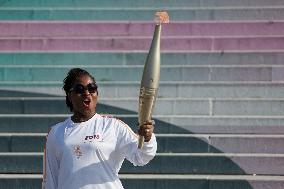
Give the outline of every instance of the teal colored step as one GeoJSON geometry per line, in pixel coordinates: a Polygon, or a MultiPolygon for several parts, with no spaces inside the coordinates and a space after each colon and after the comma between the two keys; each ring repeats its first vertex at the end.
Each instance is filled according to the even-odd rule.
{"type": "Polygon", "coordinates": [[[134,188],[141,189],[145,188],[154,189],[169,189],[176,188],[181,189],[185,188],[192,189],[257,189],[267,189],[268,186],[274,189],[281,189],[284,185],[284,181],[260,181],[262,180],[254,181],[240,180],[238,179],[234,180],[233,178],[228,180],[224,179],[216,179],[208,177],[210,179],[202,179],[198,178],[192,179],[154,179],[156,178],[151,179],[147,179],[139,181],[134,179],[122,180],[123,186],[126,188],[134,188]]]}
{"type": "Polygon", "coordinates": [[[122,7],[120,8],[130,7],[135,8],[139,7],[158,8],[168,7],[179,6],[201,6],[202,1],[198,0],[194,0],[190,1],[185,0],[171,1],[159,1],[151,0],[139,1],[123,0],[119,0],[119,4],[117,4],[117,1],[113,0],[102,1],[98,0],[86,0],[82,1],[78,0],[67,0],[55,1],[57,0],[44,1],[28,0],[26,1],[15,0],[11,1],[3,2],[1,6],[6,7],[36,7],[40,8],[45,7],[74,7],[83,8],[83,7],[87,8],[91,7],[104,8],[115,8],[122,7]]]}
{"type": "Polygon", "coordinates": [[[66,116],[56,117],[40,116],[38,115],[34,117],[0,117],[1,122],[0,123],[0,132],[21,132],[28,133],[32,132],[41,133],[46,133],[51,129],[49,128],[59,122],[64,121],[66,116]]]}
{"type": "MultiPolygon", "coordinates": [[[[156,121],[155,129],[155,133],[172,134],[190,134],[194,133],[205,134],[211,133],[220,134],[227,134],[231,133],[236,134],[284,134],[284,128],[283,124],[284,120],[284,117],[248,117],[243,116],[239,117],[201,116],[180,116],[176,117],[170,116],[160,116],[152,118],[156,121]]],[[[55,115],[51,116],[47,115],[41,115],[13,116],[5,115],[7,116],[0,115],[0,132],[9,133],[17,133],[21,132],[26,133],[47,133],[52,126],[59,122],[64,121],[67,116],[63,115],[59,116],[55,115]]],[[[137,130],[137,124],[138,120],[137,115],[130,115],[128,116],[115,116],[117,117],[126,123],[135,131],[137,130]]]]}
{"type": "MultiPolygon", "coordinates": [[[[282,82],[183,82],[177,81],[173,82],[165,81],[160,81],[158,96],[160,98],[232,98],[266,98],[270,99],[275,98],[283,98],[284,90],[282,82]]],[[[65,94],[62,89],[63,83],[62,81],[52,82],[27,82],[23,81],[9,82],[0,81],[0,97],[12,97],[55,96],[53,95],[62,96],[65,94]]],[[[100,96],[106,98],[137,98],[139,93],[140,85],[140,81],[128,82],[103,82],[99,81],[98,83],[100,96]]]]}
{"type": "MultiPolygon", "coordinates": [[[[0,53],[0,65],[34,65],[38,66],[43,65],[41,66],[48,65],[71,65],[75,66],[79,64],[84,66],[91,65],[116,65],[131,64],[132,58],[132,54],[122,53],[0,53]],[[129,59],[131,60],[124,60],[129,59]]],[[[146,59],[146,53],[135,53],[135,57],[138,59],[143,60],[142,65],[146,59]]]]}
{"type": "MultiPolygon", "coordinates": [[[[82,52],[70,53],[66,52],[58,53],[44,53],[40,52],[36,53],[6,53],[2,52],[0,55],[0,65],[32,65],[36,66],[57,65],[66,65],[75,66],[79,64],[83,66],[104,65],[144,65],[145,63],[148,52],[140,53],[115,52],[111,53],[86,53],[82,52]]],[[[173,52],[165,53],[161,52],[161,65],[224,65],[283,65],[284,53],[280,52],[239,52],[231,53],[227,52],[221,53],[197,53],[183,52],[177,53],[173,52]]]]}
{"type": "Polygon", "coordinates": [[[240,100],[236,99],[230,100],[219,100],[213,101],[213,106],[212,104],[213,109],[212,111],[214,115],[230,115],[234,116],[241,115],[245,115],[266,116],[283,116],[284,114],[284,99],[276,100],[278,99],[264,100],[266,99],[260,100],[256,99],[250,100],[240,100]]]}
{"type": "MultiPolygon", "coordinates": [[[[217,152],[219,151],[212,146],[210,148],[209,145],[204,138],[188,137],[161,137],[157,136],[158,148],[158,152],[162,153],[163,152],[187,153],[192,152],[198,153],[199,152],[208,152],[208,149],[213,152],[217,152]],[[188,144],[186,145],[179,145],[181,144],[188,144]]],[[[45,136],[0,136],[0,142],[1,146],[0,148],[0,152],[43,152],[45,144],[46,138],[45,136]]]]}
{"type": "MultiPolygon", "coordinates": [[[[6,99],[2,99],[3,105],[6,104],[0,108],[0,114],[71,114],[70,110],[69,109],[65,103],[65,99],[59,98],[53,98],[49,99],[40,99],[28,100],[6,99]]],[[[107,105],[106,105],[99,103],[97,106],[97,112],[105,113],[110,114],[133,114],[133,111],[132,111],[118,107],[107,105]]]]}
{"type": "Polygon", "coordinates": [[[160,85],[159,93],[162,97],[169,96],[174,97],[174,96],[178,97],[195,98],[282,98],[284,90],[283,83],[279,82],[251,82],[253,83],[245,82],[225,82],[207,83],[195,82],[197,83],[186,84],[186,83],[182,84],[182,83],[175,85],[160,85]],[[168,91],[172,91],[172,93],[168,93],[168,91]]]}
{"type": "MultiPolygon", "coordinates": [[[[56,98],[48,97],[46,98],[0,98],[0,103],[3,105],[0,108],[0,114],[66,114],[70,113],[65,103],[65,98],[56,98]]],[[[195,100],[189,99],[164,99],[160,98],[162,99],[157,99],[157,102],[153,111],[153,115],[210,115],[210,104],[209,100],[205,99],[200,99],[195,100]]],[[[138,110],[138,98],[112,99],[102,99],[98,103],[96,111],[101,113],[110,114],[119,114],[121,115],[132,114],[138,110]]],[[[269,104],[269,102],[266,103],[269,104]]]]}
{"type": "MultiPolygon", "coordinates": [[[[148,164],[142,167],[136,167],[126,160],[123,164],[120,173],[129,174],[218,174],[241,175],[257,174],[283,175],[284,170],[278,165],[282,165],[284,161],[284,156],[268,155],[270,156],[258,156],[246,154],[244,155],[225,155],[199,154],[195,155],[191,154],[176,154],[164,154],[156,155],[154,159],[148,164]]],[[[0,173],[28,173],[32,174],[36,173],[38,174],[42,172],[42,166],[43,164],[41,155],[25,154],[19,154],[15,155],[9,154],[2,155],[1,154],[0,163],[0,173]]]]}
{"type": "Polygon", "coordinates": [[[140,1],[124,0],[120,0],[118,5],[116,0],[109,0],[105,1],[97,0],[83,0],[85,1],[77,0],[60,0],[62,1],[52,0],[47,1],[41,0],[27,0],[23,1],[19,0],[10,0],[8,1],[3,1],[1,6],[6,7],[39,7],[37,8],[44,7],[98,7],[103,8],[110,7],[108,8],[127,7],[131,7],[135,8],[140,7],[153,7],[157,8],[170,7],[247,7],[275,6],[279,6],[284,5],[283,1],[279,0],[275,0],[271,2],[266,1],[252,0],[247,1],[247,0],[238,1],[216,0],[175,0],[177,1],[170,0],[162,1],[148,0],[140,1]]]}
{"type": "MultiPolygon", "coordinates": [[[[57,115],[51,116],[45,115],[23,116],[25,117],[19,116],[12,117],[8,115],[6,116],[1,116],[0,119],[0,132],[9,133],[9,132],[14,133],[47,133],[53,125],[65,120],[67,116],[61,115],[63,116],[55,116],[57,115]]],[[[157,119],[155,119],[156,124],[155,128],[155,132],[158,133],[191,133],[185,129],[181,128],[176,125],[168,123],[164,121],[157,119]]],[[[130,114],[127,118],[127,116],[121,117],[117,117],[126,123],[135,131],[137,131],[137,127],[138,119],[137,115],[132,116],[130,114]]]]}
{"type": "MultiPolygon", "coordinates": [[[[284,116],[284,98],[274,99],[265,99],[253,98],[249,99],[245,98],[237,98],[233,99],[229,98],[212,99],[204,98],[199,98],[195,99],[191,98],[157,98],[157,101],[153,110],[153,115],[186,115],[190,116],[197,115],[201,116],[203,115],[207,116],[211,115],[218,116],[284,116]]],[[[137,111],[137,98],[132,98],[121,99],[101,99],[100,102],[105,105],[109,105],[111,107],[123,107],[128,110],[137,111]]],[[[118,112],[110,111],[110,113],[121,114],[118,112]]],[[[1,103],[5,105],[5,102],[1,103]]]]}
{"type": "Polygon", "coordinates": [[[3,152],[43,152],[44,146],[45,146],[46,136],[0,136],[0,146],[1,144],[0,151],[3,152]]]}
{"type": "MultiPolygon", "coordinates": [[[[204,177],[200,176],[195,178],[173,179],[174,176],[171,175],[166,178],[157,178],[153,177],[156,175],[149,175],[153,178],[134,178],[130,179],[124,178],[121,179],[123,185],[125,188],[146,189],[144,188],[151,189],[171,189],[175,188],[180,189],[187,188],[200,189],[255,189],[253,188],[262,189],[266,189],[269,187],[275,189],[282,189],[284,184],[283,180],[276,181],[274,180],[270,180],[268,175],[266,180],[246,180],[247,178],[240,179],[232,177],[231,179],[226,179],[226,177],[222,178],[214,178],[209,177],[208,179],[204,177]]],[[[1,178],[0,181],[0,188],[19,189],[40,189],[42,180],[41,178],[13,178],[9,179],[1,178]]],[[[139,177],[139,175],[136,176],[139,177]]]]}
{"type": "MultiPolygon", "coordinates": [[[[195,66],[194,67],[188,66],[162,66],[160,73],[160,81],[165,81],[233,81],[282,81],[283,78],[279,75],[283,68],[266,66],[265,67],[259,66],[256,67],[252,66],[237,67],[233,66],[212,67],[208,66],[203,67],[195,66]]],[[[65,78],[67,73],[72,68],[69,66],[55,66],[41,67],[29,66],[23,67],[19,66],[13,67],[3,65],[0,69],[0,79],[3,81],[20,81],[18,82],[27,81],[50,81],[61,81],[65,78]]],[[[100,67],[87,67],[88,71],[94,76],[97,81],[141,81],[143,70],[143,65],[139,66],[122,66],[100,67]]],[[[82,68],[86,68],[84,65],[82,68]]]]}
{"type": "Polygon", "coordinates": [[[41,188],[42,180],[41,178],[11,178],[7,179],[3,178],[0,178],[0,188],[18,189],[39,189],[41,188]]]}
{"type": "Polygon", "coordinates": [[[148,0],[140,1],[124,0],[120,0],[118,5],[116,0],[109,0],[105,1],[95,0],[86,0],[82,1],[78,0],[63,0],[59,1],[53,0],[46,1],[30,0],[23,1],[19,0],[11,0],[9,1],[4,1],[1,6],[6,7],[88,7],[92,6],[99,7],[109,7],[113,8],[120,7],[161,7],[171,7],[175,6],[190,7],[208,7],[239,6],[243,7],[250,6],[271,6],[284,5],[283,1],[279,0],[275,0],[272,2],[254,0],[246,1],[241,1],[211,0],[193,0],[189,1],[185,0],[170,1],[172,0],[162,1],[148,0]]]}
{"type": "MultiPolygon", "coordinates": [[[[143,9],[132,8],[128,9],[124,8],[112,9],[104,9],[92,7],[82,8],[47,8],[47,7],[40,9],[27,7],[29,8],[4,8],[0,9],[0,20],[48,20],[52,21],[59,20],[64,20],[68,21],[72,20],[99,21],[152,21],[155,13],[159,8],[149,8],[143,9]]],[[[206,8],[197,9],[176,7],[178,8],[168,8],[167,11],[169,13],[171,20],[180,21],[186,20],[189,21],[209,21],[227,20],[280,20],[284,19],[283,7],[253,8],[242,7],[240,8],[223,8],[218,9],[206,8]]]]}
{"type": "MultiPolygon", "coordinates": [[[[238,178],[238,177],[221,176],[191,176],[185,175],[184,178],[179,178],[174,175],[166,175],[161,177],[153,175],[150,175],[145,178],[138,178],[142,176],[138,175],[136,178],[121,178],[122,183],[125,188],[146,189],[171,189],[175,188],[180,189],[186,188],[199,189],[263,189],[271,188],[276,189],[283,189],[284,184],[283,180],[268,176],[264,176],[259,179],[257,175],[257,179],[253,178],[256,176],[251,176],[238,178]]],[[[19,189],[40,189],[41,185],[42,179],[37,177],[37,175],[32,178],[24,178],[18,177],[8,179],[0,178],[0,188],[19,189]]]]}
{"type": "MultiPolygon", "coordinates": [[[[256,98],[248,99],[191,99],[190,98],[184,99],[169,98],[169,99],[158,98],[153,113],[154,116],[159,115],[192,115],[207,116],[211,115],[218,116],[284,116],[284,99],[260,99],[256,98]]],[[[65,97],[47,97],[45,98],[0,98],[0,104],[3,104],[0,108],[0,114],[67,114],[71,113],[65,103],[65,97]]],[[[105,99],[101,98],[98,103],[96,111],[102,113],[106,114],[127,115],[136,114],[138,107],[138,96],[137,98],[111,99],[105,99]]]]}
{"type": "Polygon", "coordinates": [[[270,156],[253,156],[247,155],[241,156],[235,155],[213,156],[206,154],[202,154],[194,155],[190,154],[186,155],[182,154],[178,155],[173,154],[167,155],[156,156],[150,163],[142,167],[133,167],[133,165],[127,161],[125,161],[120,172],[123,173],[133,174],[134,173],[146,173],[159,174],[163,173],[178,174],[226,174],[237,175],[256,174],[256,175],[260,174],[283,175],[283,170],[278,166],[283,164],[284,160],[284,156],[274,156],[273,154],[270,156]]]}
{"type": "Polygon", "coordinates": [[[25,155],[21,154],[15,155],[15,156],[7,154],[8,155],[2,155],[0,159],[0,164],[1,162],[0,168],[0,172],[3,173],[21,173],[19,174],[28,173],[37,173],[42,172],[42,164],[43,166],[42,158],[43,160],[42,155],[36,155],[32,153],[32,154],[25,155]]]}
{"type": "MultiPolygon", "coordinates": [[[[44,92],[35,92],[33,88],[33,90],[27,90],[29,91],[25,90],[21,91],[7,90],[0,89],[0,98],[3,97],[30,97],[28,98],[33,97],[54,97],[57,95],[42,93],[44,92]]],[[[58,88],[56,89],[59,90],[61,95],[62,95],[62,89],[58,88]]],[[[51,90],[49,89],[48,89],[49,91],[51,90]]]]}
{"type": "MultiPolygon", "coordinates": [[[[158,153],[266,153],[277,154],[284,153],[284,149],[282,147],[284,144],[284,135],[229,135],[231,134],[223,135],[193,135],[165,135],[157,134],[158,153]]],[[[4,134],[0,136],[0,152],[43,152],[45,144],[46,138],[46,134],[36,135],[16,135],[10,134],[4,135],[4,134]]]]}

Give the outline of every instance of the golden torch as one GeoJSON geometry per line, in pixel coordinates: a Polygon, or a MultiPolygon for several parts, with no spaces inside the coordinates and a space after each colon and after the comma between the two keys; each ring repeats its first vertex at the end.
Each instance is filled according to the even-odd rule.
{"type": "MultiPolygon", "coordinates": [[[[150,121],[154,105],[155,105],[156,98],[159,85],[160,71],[160,45],[161,27],[161,23],[169,23],[169,17],[167,12],[158,12],[155,14],[156,18],[155,17],[156,24],[155,29],[153,37],[150,48],[144,67],[141,83],[139,96],[139,100],[138,121],[139,125],[143,124],[146,121],[150,121]]],[[[144,140],[144,136],[139,136],[138,149],[143,147],[144,140]]]]}

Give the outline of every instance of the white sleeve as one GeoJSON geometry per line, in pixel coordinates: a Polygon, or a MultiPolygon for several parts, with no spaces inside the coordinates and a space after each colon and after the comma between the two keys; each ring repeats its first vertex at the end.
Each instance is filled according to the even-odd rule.
{"type": "Polygon", "coordinates": [[[119,125],[118,145],[120,150],[125,158],[136,166],[141,166],[146,165],[149,161],[153,159],[156,154],[157,148],[157,144],[155,134],[153,133],[150,141],[148,142],[144,142],[144,146],[140,149],[138,149],[138,135],[134,133],[130,127],[124,123],[121,122],[119,125]]]}
{"type": "Polygon", "coordinates": [[[49,133],[47,137],[46,146],[45,145],[44,162],[43,179],[42,188],[45,189],[57,189],[58,179],[58,175],[59,163],[56,157],[56,151],[55,146],[56,148],[55,142],[54,129],[52,129],[49,133]]]}

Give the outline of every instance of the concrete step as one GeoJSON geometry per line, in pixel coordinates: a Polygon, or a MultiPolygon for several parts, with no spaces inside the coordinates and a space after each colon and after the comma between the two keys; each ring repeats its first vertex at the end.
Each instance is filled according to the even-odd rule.
{"type": "MultiPolygon", "coordinates": [[[[149,50],[152,37],[134,37],[87,37],[57,38],[39,38],[35,37],[23,38],[0,38],[0,51],[6,51],[25,52],[27,51],[32,52],[36,51],[43,52],[66,51],[87,52],[115,52],[128,51],[132,52],[139,51],[145,51],[149,50]]],[[[283,42],[284,38],[283,36],[261,36],[223,37],[200,37],[178,36],[170,37],[168,36],[161,38],[161,51],[202,51],[206,52],[211,51],[211,52],[234,51],[255,51],[262,50],[266,51],[273,50],[283,50],[284,48],[283,42]]]]}
{"type": "MultiPolygon", "coordinates": [[[[253,174],[260,175],[283,175],[284,171],[283,168],[284,158],[284,154],[214,154],[210,153],[206,154],[205,153],[197,154],[183,153],[179,154],[173,153],[162,153],[156,155],[154,159],[148,165],[141,167],[134,167],[129,161],[125,161],[119,173],[136,174],[216,174],[249,175],[253,174]]],[[[42,172],[42,158],[43,153],[0,153],[0,173],[15,173],[13,174],[25,173],[32,174],[37,173],[37,174],[42,172]]]]}
{"type": "MultiPolygon", "coordinates": [[[[173,81],[200,81],[204,82],[217,81],[229,82],[246,81],[283,81],[284,77],[282,73],[284,69],[284,65],[271,65],[273,66],[257,65],[253,66],[249,65],[245,65],[239,66],[235,65],[227,66],[203,66],[175,65],[165,65],[161,67],[160,74],[160,80],[172,82],[173,81]]],[[[0,79],[3,81],[21,82],[25,81],[42,82],[42,81],[55,82],[61,81],[65,78],[66,74],[73,66],[69,65],[63,66],[51,66],[17,65],[0,65],[0,79]],[[50,77],[50,73],[52,73],[52,77],[50,77]]],[[[140,65],[132,66],[87,66],[83,66],[77,65],[77,67],[81,67],[87,69],[93,75],[94,75],[97,82],[106,81],[110,82],[111,81],[115,82],[120,81],[141,81],[144,66],[140,65]]]]}
{"type": "Polygon", "coordinates": [[[201,189],[235,189],[239,188],[244,189],[266,189],[270,187],[274,189],[282,189],[284,184],[283,183],[283,176],[249,176],[215,175],[158,175],[160,176],[154,175],[138,175],[143,180],[133,179],[124,179],[124,174],[122,180],[124,186],[129,188],[140,188],[144,187],[156,189],[157,188],[166,188],[164,189],[171,188],[188,188],[201,189]],[[141,183],[140,185],[139,180],[141,183]]]}
{"type": "MultiPolygon", "coordinates": [[[[87,7],[54,7],[56,8],[48,7],[2,7],[0,10],[0,20],[47,20],[63,20],[68,21],[72,20],[79,21],[77,20],[92,21],[94,20],[99,21],[129,21],[127,20],[136,21],[149,21],[153,20],[154,15],[157,10],[161,10],[161,8],[151,7],[132,7],[128,8],[123,7],[113,8],[98,8],[94,5],[87,7]]],[[[231,6],[229,7],[189,7],[185,6],[181,7],[166,7],[162,9],[167,11],[171,17],[171,20],[180,21],[185,20],[189,21],[214,20],[265,20],[284,20],[283,5],[279,6],[275,6],[271,5],[271,6],[258,7],[258,6],[248,7],[244,6],[238,7],[231,6]]]]}
{"type": "MultiPolygon", "coordinates": [[[[245,98],[246,99],[238,98],[230,99],[195,98],[157,98],[153,113],[154,116],[159,115],[186,115],[190,116],[194,115],[205,116],[276,116],[284,116],[284,98],[275,99],[245,98]]],[[[0,104],[3,104],[0,108],[0,114],[70,114],[69,110],[66,105],[64,97],[0,97],[0,104]]],[[[135,114],[138,110],[138,98],[102,98],[99,99],[96,111],[104,114],[135,114]]]]}
{"type": "MultiPolygon", "coordinates": [[[[253,98],[249,99],[233,98],[226,99],[224,98],[220,99],[202,98],[157,98],[155,106],[153,111],[153,115],[182,115],[217,116],[280,116],[284,116],[284,99],[267,99],[253,98]]],[[[98,111],[113,114],[123,114],[123,112],[117,111],[115,108],[112,112],[112,108],[119,107],[123,107],[128,110],[133,111],[130,114],[133,112],[137,112],[138,108],[138,97],[135,98],[100,99],[100,103],[106,106],[109,106],[109,108],[101,109],[98,105],[98,111]]],[[[5,104],[4,102],[1,104],[5,104]]],[[[1,97],[0,100],[1,103],[1,97]]]]}
{"type": "MultiPolygon", "coordinates": [[[[66,114],[70,113],[68,109],[65,104],[65,97],[15,97],[13,98],[7,97],[0,98],[0,102],[3,106],[0,109],[0,114],[66,114]]],[[[172,115],[183,113],[183,115],[190,114],[194,114],[209,115],[209,102],[205,100],[176,99],[158,99],[159,102],[156,107],[157,113],[164,115],[172,115]],[[196,110],[191,110],[189,106],[194,106],[196,110]],[[163,112],[159,112],[161,110],[165,109],[163,112]],[[178,108],[180,110],[174,110],[178,108]],[[175,111],[181,111],[180,113],[175,111]],[[164,108],[166,105],[167,109],[164,108]],[[200,108],[196,107],[200,106],[200,108]]],[[[106,114],[135,114],[138,109],[138,97],[136,98],[130,98],[106,99],[102,98],[99,103],[97,107],[97,111],[106,114]]]]}
{"type": "MultiPolygon", "coordinates": [[[[1,31],[0,38],[43,38],[47,39],[60,38],[89,37],[87,38],[98,37],[120,37],[125,36],[132,37],[153,36],[155,24],[152,22],[128,22],[126,21],[114,22],[49,22],[15,21],[11,22],[7,21],[8,22],[0,22],[0,29],[1,31]]],[[[242,37],[245,36],[283,36],[284,21],[274,21],[235,21],[227,22],[229,21],[209,22],[187,22],[189,21],[175,22],[175,21],[163,26],[162,33],[162,38],[167,36],[171,37],[176,36],[216,37],[231,36],[229,37],[238,36],[242,37]]]]}
{"type": "MultiPolygon", "coordinates": [[[[261,98],[283,98],[284,90],[284,84],[282,81],[272,82],[233,82],[229,81],[219,82],[221,81],[209,82],[177,81],[160,81],[158,92],[158,97],[161,98],[261,98]]],[[[62,89],[63,83],[62,81],[56,81],[52,82],[44,81],[4,81],[0,81],[0,96],[5,97],[10,97],[49,96],[53,95],[61,96],[65,95],[62,89]]],[[[115,81],[111,82],[103,81],[98,82],[100,96],[106,98],[138,98],[140,86],[140,81],[129,81],[121,82],[115,81]]]]}
{"type": "MultiPolygon", "coordinates": [[[[283,124],[284,120],[284,116],[190,116],[186,115],[180,116],[166,115],[158,115],[153,117],[156,123],[155,132],[159,134],[193,134],[191,133],[200,134],[209,134],[207,133],[216,134],[284,134],[284,128],[283,124]]],[[[0,132],[7,133],[47,133],[52,125],[64,120],[71,115],[61,114],[25,114],[0,114],[0,132]]],[[[112,115],[127,123],[135,132],[137,129],[138,118],[136,113],[132,115],[112,115]]]]}
{"type": "MultiPolygon", "coordinates": [[[[127,66],[140,65],[144,66],[148,52],[149,51],[141,52],[122,52],[93,52],[95,53],[87,52],[18,52],[0,52],[0,65],[21,65],[46,66],[55,65],[60,66],[67,65],[74,66],[78,64],[78,62],[82,65],[86,66],[103,65],[107,66],[114,65],[127,66]]],[[[187,51],[183,52],[161,52],[161,66],[170,65],[181,65],[204,66],[208,65],[212,66],[217,65],[269,65],[283,65],[284,51],[244,52],[194,52],[187,51]]]]}
{"type": "Polygon", "coordinates": [[[28,0],[24,1],[18,0],[14,0],[12,1],[7,1],[3,2],[2,7],[33,7],[38,8],[51,7],[55,8],[60,7],[68,7],[68,8],[72,7],[87,8],[91,7],[104,8],[113,8],[111,9],[120,8],[126,8],[130,7],[135,8],[139,7],[146,8],[146,7],[151,8],[155,8],[178,7],[195,7],[193,8],[202,7],[252,7],[279,6],[284,5],[283,1],[279,0],[275,0],[271,2],[268,2],[264,0],[247,0],[237,1],[215,0],[193,0],[189,1],[185,0],[169,1],[164,2],[162,1],[146,0],[142,1],[120,0],[119,4],[115,4],[118,2],[116,0],[100,1],[101,0],[84,1],[72,0],[74,1],[66,0],[57,1],[55,0],[44,1],[40,2],[35,0],[28,0]]]}
{"type": "MultiPolygon", "coordinates": [[[[156,134],[158,145],[158,153],[259,153],[284,154],[284,148],[283,150],[284,140],[284,135],[275,135],[243,134],[222,134],[224,135],[216,134],[156,134]]],[[[0,152],[43,152],[44,147],[46,139],[46,133],[0,133],[0,152]]]]}
{"type": "MultiPolygon", "coordinates": [[[[245,189],[265,189],[269,188],[278,189],[282,189],[284,185],[284,180],[283,176],[264,176],[252,175],[248,176],[228,175],[201,175],[167,174],[162,175],[150,174],[137,174],[139,175],[120,174],[120,178],[122,182],[124,187],[131,188],[144,189],[146,185],[146,187],[150,189],[166,189],[179,188],[177,189],[192,187],[195,189],[234,189],[238,188],[245,189]]],[[[41,188],[42,175],[38,174],[0,174],[0,188],[19,189],[36,189],[41,188]]]]}

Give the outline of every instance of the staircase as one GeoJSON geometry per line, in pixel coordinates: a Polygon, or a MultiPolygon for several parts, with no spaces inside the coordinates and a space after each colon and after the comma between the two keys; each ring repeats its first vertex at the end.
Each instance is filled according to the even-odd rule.
{"type": "Polygon", "coordinates": [[[126,160],[119,174],[126,189],[169,189],[173,188],[206,189],[284,189],[284,62],[284,2],[280,0],[269,1],[251,0],[234,1],[222,0],[176,0],[158,1],[148,0],[142,1],[120,0],[118,5],[116,0],[101,1],[63,0],[26,0],[12,0],[0,2],[0,177],[0,188],[31,189],[41,188],[43,150],[46,134],[50,127],[70,115],[65,105],[65,98],[62,89],[62,81],[70,68],[79,67],[86,69],[95,76],[99,86],[99,96],[98,113],[111,114],[123,120],[136,130],[139,86],[145,61],[154,31],[153,16],[157,10],[167,10],[170,16],[170,24],[163,25],[161,47],[161,79],[157,102],[153,117],[156,122],[155,130],[158,142],[158,155],[145,167],[134,167],[126,160]]]}

